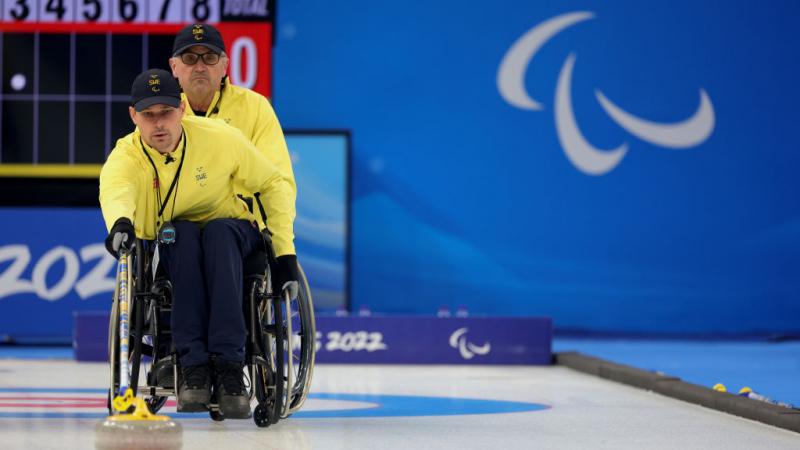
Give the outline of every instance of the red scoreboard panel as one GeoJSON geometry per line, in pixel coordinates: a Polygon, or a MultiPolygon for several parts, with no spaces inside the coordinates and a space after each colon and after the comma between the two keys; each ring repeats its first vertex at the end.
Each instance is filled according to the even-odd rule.
{"type": "Polygon", "coordinates": [[[224,38],[230,60],[229,75],[232,83],[254,89],[267,97],[271,97],[271,57],[275,0],[0,0],[0,143],[0,169],[10,164],[41,165],[74,165],[102,163],[117,139],[133,130],[127,111],[131,82],[138,73],[149,68],[163,68],[168,70],[174,34],[186,24],[204,22],[216,25],[224,38]]]}

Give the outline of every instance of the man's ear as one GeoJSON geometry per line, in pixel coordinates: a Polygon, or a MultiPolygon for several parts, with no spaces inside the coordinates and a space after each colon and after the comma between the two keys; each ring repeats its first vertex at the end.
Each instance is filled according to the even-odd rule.
{"type": "Polygon", "coordinates": [[[136,112],[134,108],[135,107],[129,106],[129,114],[131,119],[134,124],[138,126],[136,116],[136,112]]]}
{"type": "Polygon", "coordinates": [[[178,78],[177,76],[176,69],[177,66],[176,57],[172,57],[168,60],[172,73],[173,77],[178,78]]]}

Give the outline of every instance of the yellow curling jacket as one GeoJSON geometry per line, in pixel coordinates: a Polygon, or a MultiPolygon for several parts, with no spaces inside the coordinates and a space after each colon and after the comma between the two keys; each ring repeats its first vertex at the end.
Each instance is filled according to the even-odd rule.
{"type": "Polygon", "coordinates": [[[292,188],[280,171],[257,150],[240,131],[219,121],[185,115],[182,120],[184,136],[170,156],[175,160],[166,164],[166,157],[143,143],[138,129],[117,141],[100,173],[100,202],[104,218],[109,231],[119,217],[131,218],[138,238],[154,239],[161,222],[168,220],[188,220],[202,225],[213,219],[221,218],[254,219],[244,203],[235,196],[233,184],[238,183],[251,192],[261,192],[277,256],[295,254],[293,227],[295,212],[292,188]],[[158,199],[154,182],[155,172],[144,151],[150,155],[158,173],[160,197],[163,201],[178,170],[181,158],[185,157],[176,187],[168,201],[161,219],[158,218],[158,199]]]}
{"type": "MultiPolygon", "coordinates": [[[[206,117],[218,119],[242,131],[245,136],[260,150],[262,154],[278,168],[290,184],[292,189],[292,193],[296,196],[296,186],[289,154],[281,126],[272,107],[267,99],[257,92],[231,84],[226,76],[222,91],[217,91],[206,113],[206,117]]],[[[185,115],[195,115],[184,93],[181,98],[187,106],[185,115]]],[[[240,193],[247,195],[252,194],[245,191],[240,193]]]]}

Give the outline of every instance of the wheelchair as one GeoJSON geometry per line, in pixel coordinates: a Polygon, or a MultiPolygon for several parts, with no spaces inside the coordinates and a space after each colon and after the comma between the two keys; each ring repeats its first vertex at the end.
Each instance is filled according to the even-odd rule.
{"type": "MultiPolygon", "coordinates": [[[[297,298],[293,299],[273,289],[269,266],[274,267],[275,256],[268,235],[264,235],[266,251],[254,253],[243,262],[243,309],[247,331],[245,350],[245,385],[252,405],[255,400],[253,419],[257,426],[266,427],[288,417],[301,408],[308,394],[313,376],[316,337],[313,301],[302,267],[297,298]]],[[[114,415],[113,398],[128,386],[136,394],[142,395],[151,413],[157,413],[172,395],[177,398],[178,360],[170,339],[169,320],[172,302],[172,283],[157,269],[156,242],[137,240],[131,251],[120,259],[119,265],[127,268],[126,279],[118,280],[110,315],[108,352],[111,372],[107,406],[110,414],[114,415]],[[170,384],[156,375],[166,372],[172,374],[170,384]]],[[[208,410],[213,421],[225,420],[213,396],[208,410]]]]}

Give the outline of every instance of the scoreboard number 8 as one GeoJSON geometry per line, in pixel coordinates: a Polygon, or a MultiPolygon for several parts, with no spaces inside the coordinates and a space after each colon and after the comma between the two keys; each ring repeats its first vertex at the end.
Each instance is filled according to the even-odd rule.
{"type": "Polygon", "coordinates": [[[209,9],[208,0],[196,0],[192,8],[192,12],[195,20],[200,21],[204,21],[208,19],[209,15],[209,9]]]}

